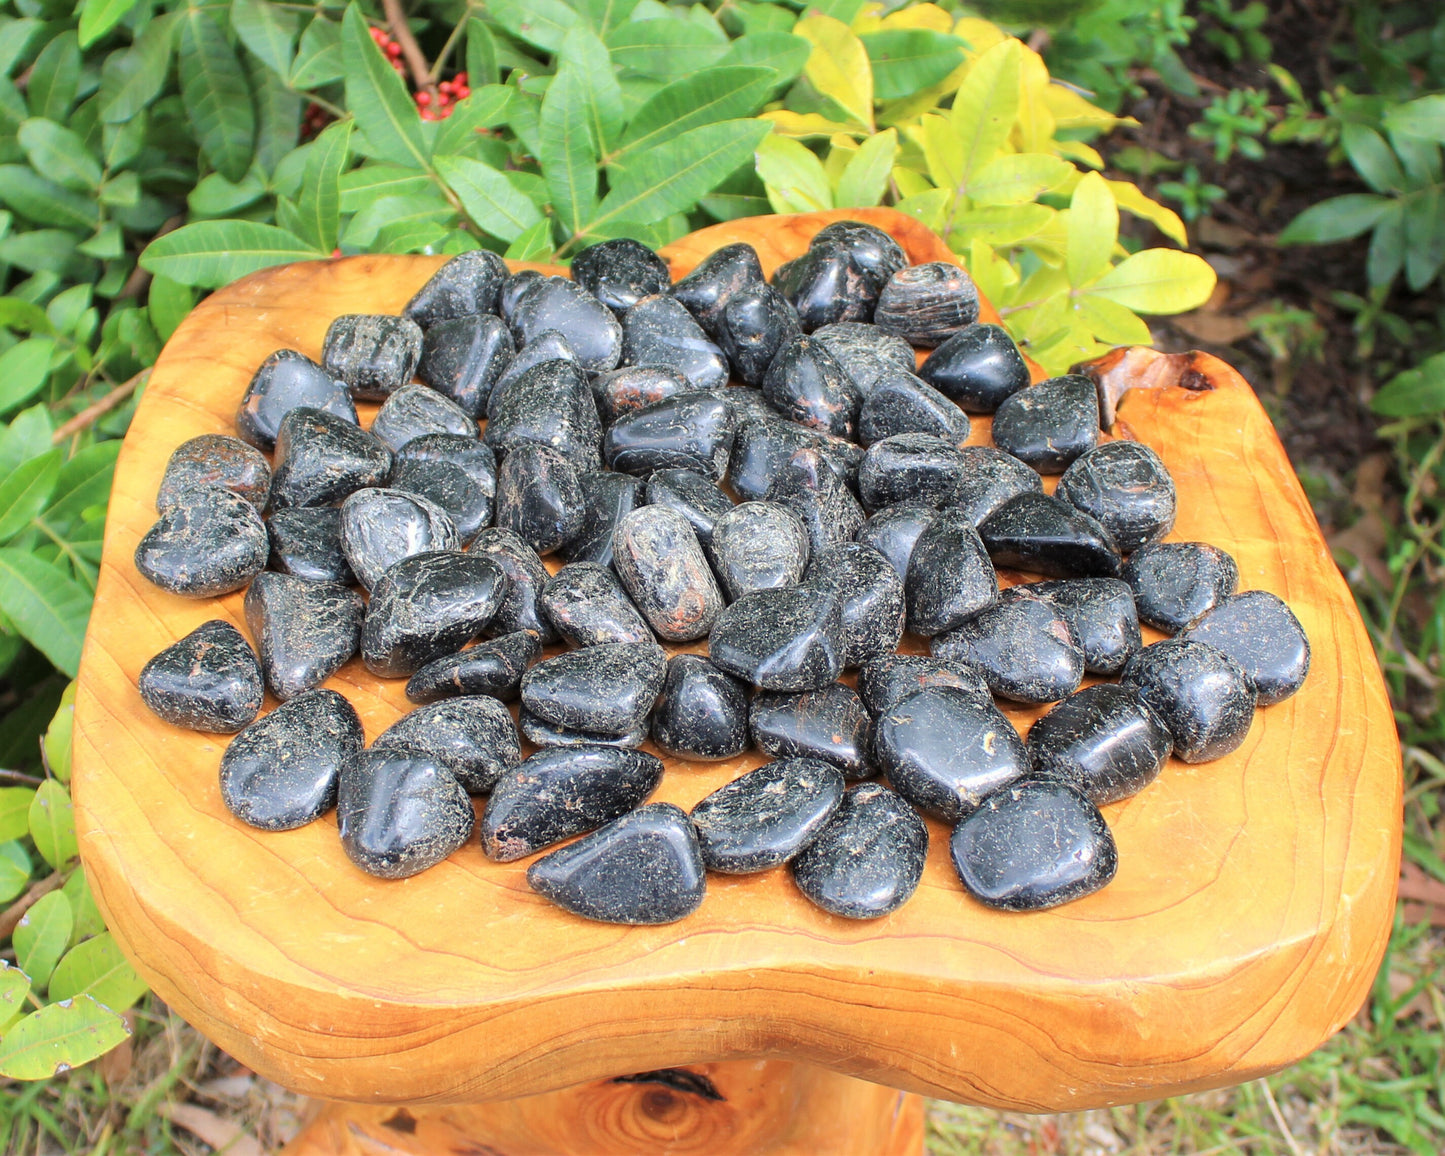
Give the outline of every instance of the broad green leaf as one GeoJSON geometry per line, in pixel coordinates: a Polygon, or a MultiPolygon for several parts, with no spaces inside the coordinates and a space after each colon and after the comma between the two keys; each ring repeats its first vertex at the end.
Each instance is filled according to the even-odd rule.
{"type": "Polygon", "coordinates": [[[598,35],[604,37],[616,28],[627,22],[638,4],[638,0],[576,0],[574,6],[598,35]]]}
{"type": "Polygon", "coordinates": [[[20,412],[0,434],[0,474],[7,474],[26,459],[47,451],[51,447],[54,423],[46,406],[37,404],[20,412]]]}
{"type": "Polygon", "coordinates": [[[508,247],[504,255],[508,259],[528,261],[548,260],[552,255],[554,250],[552,235],[552,222],[548,219],[543,219],[538,221],[516,237],[508,247]]]}
{"type": "Polygon", "coordinates": [[[44,509],[55,490],[60,475],[63,453],[60,449],[55,449],[23,463],[0,482],[0,542],[8,541],[30,525],[32,519],[44,509]]]}
{"type": "Polygon", "coordinates": [[[195,222],[157,238],[141,253],[140,264],[148,271],[166,276],[183,284],[207,288],[219,287],[259,269],[318,256],[318,251],[293,234],[273,226],[242,220],[195,222]]]}
{"type": "Polygon", "coordinates": [[[231,182],[219,173],[211,173],[201,179],[191,190],[187,197],[187,204],[193,218],[217,218],[237,215],[241,209],[258,201],[267,193],[266,182],[254,165],[240,182],[231,182]]]}
{"type": "MultiPolygon", "coordinates": [[[[566,229],[571,233],[594,215],[597,203],[597,161],[588,106],[588,86],[577,69],[568,62],[554,78],[543,99],[539,130],[537,158],[541,166],[553,206],[566,229]]],[[[576,36],[577,29],[567,35],[576,36]]]]}
{"type": "Polygon", "coordinates": [[[291,67],[290,82],[293,87],[304,90],[320,87],[337,81],[345,74],[341,44],[341,29],[335,22],[318,15],[307,26],[303,32],[291,67]]]}
{"type": "Polygon", "coordinates": [[[286,159],[297,149],[302,111],[302,97],[288,87],[285,80],[253,57],[246,56],[247,71],[256,109],[256,135],[254,157],[254,167],[278,184],[286,174],[286,159]]]}
{"type": "Polygon", "coordinates": [[[796,24],[793,32],[813,45],[803,73],[817,91],[834,102],[855,121],[871,131],[873,127],[873,76],[867,52],[862,42],[845,23],[827,15],[807,16],[796,24]]]}
{"type": "MultiPolygon", "coordinates": [[[[622,96],[607,48],[593,31],[583,26],[578,26],[569,31],[564,40],[560,58],[566,63],[561,71],[571,73],[584,98],[585,122],[590,131],[596,154],[601,155],[616,142],[622,130],[623,118],[622,96]]],[[[545,120],[547,106],[544,98],[543,115],[545,120]]]]}
{"type": "Polygon", "coordinates": [[[63,691],[61,699],[42,739],[42,753],[47,769],[63,782],[69,782],[76,682],[72,680],[63,691]]]}
{"type": "Polygon", "coordinates": [[[957,37],[923,29],[887,29],[860,36],[871,63],[875,98],[880,101],[905,97],[944,81],[964,60],[963,44],[957,37]]]}
{"type": "Polygon", "coordinates": [[[169,339],[194,306],[195,296],[191,288],[164,276],[153,276],[148,293],[147,303],[150,319],[158,335],[163,341],[169,339]]]}
{"type": "Polygon", "coordinates": [[[918,130],[919,144],[922,150],[930,179],[938,186],[946,189],[952,194],[962,186],[965,178],[965,162],[964,143],[949,121],[941,115],[927,115],[922,118],[918,130]]]}
{"type": "Polygon", "coordinates": [[[979,240],[970,242],[967,269],[982,294],[998,308],[1008,303],[1011,290],[1017,285],[1020,279],[1017,271],[986,242],[979,240]]]}
{"type": "Polygon", "coordinates": [[[264,63],[283,78],[290,76],[299,21],[296,13],[266,0],[232,0],[230,12],[231,23],[242,43],[264,63]]]}
{"type": "Polygon", "coordinates": [[[228,40],[222,22],[209,8],[190,7],[181,11],[181,36],[178,60],[183,104],[204,155],[221,174],[235,183],[241,180],[252,162],[255,142],[255,113],[251,90],[242,66],[228,40]]]}
{"type": "Polygon", "coordinates": [[[22,969],[6,961],[0,959],[0,1024],[6,1023],[24,1008],[26,999],[30,989],[30,980],[22,969]]]}
{"type": "Polygon", "coordinates": [[[36,793],[34,789],[27,787],[0,787],[0,842],[17,839],[28,833],[29,826],[28,811],[36,793]]]}
{"type": "MultiPolygon", "coordinates": [[[[32,273],[40,273],[57,278],[66,272],[76,252],[77,240],[71,233],[58,229],[34,229],[0,239],[0,260],[32,273]]],[[[57,186],[52,186],[57,193],[63,193],[57,186]]]]}
{"type": "Polygon", "coordinates": [[[372,251],[388,253],[436,253],[448,234],[448,230],[438,221],[417,219],[387,223],[378,230],[371,246],[372,251]]]}
{"type": "Polygon", "coordinates": [[[1020,43],[1009,37],[990,48],[975,59],[957,93],[950,114],[950,121],[962,144],[962,173],[972,195],[972,175],[990,161],[1005,144],[1018,114],[1019,100],[1020,43]]]}
{"type": "Polygon", "coordinates": [[[1390,108],[1384,117],[1385,127],[1391,132],[1445,143],[1445,93],[1421,97],[1390,108]]]}
{"type": "Polygon", "coordinates": [[[855,135],[867,135],[858,125],[831,120],[819,113],[799,113],[784,109],[770,109],[760,114],[760,118],[770,121],[775,133],[797,139],[814,139],[822,137],[831,138],[840,134],[855,135]]]}
{"type": "Polygon", "coordinates": [[[19,127],[18,139],[31,164],[42,176],[67,188],[82,191],[94,191],[100,187],[102,176],[101,164],[91,153],[80,136],[68,128],[42,118],[30,118],[19,127]]]}
{"type": "Polygon", "coordinates": [[[867,138],[848,162],[838,182],[833,203],[838,207],[873,206],[879,204],[887,188],[897,151],[897,131],[891,128],[867,138]]]}
{"type": "MultiPolygon", "coordinates": [[[[0,200],[20,215],[43,225],[51,225],[78,231],[90,231],[100,223],[100,213],[93,197],[68,190],[42,177],[26,165],[0,165],[0,200]]],[[[23,234],[6,240],[21,240],[23,234]]]]}
{"type": "Polygon", "coordinates": [[[90,888],[83,867],[76,867],[63,885],[62,890],[70,899],[74,920],[72,943],[100,934],[106,930],[105,922],[99,911],[90,888]]]}
{"type": "Polygon", "coordinates": [[[449,226],[455,223],[458,213],[436,185],[430,185],[423,193],[407,196],[386,196],[372,202],[351,218],[342,236],[343,248],[371,248],[381,230],[390,229],[395,233],[399,225],[426,221],[441,226],[449,226]]]}
{"type": "Polygon", "coordinates": [[[81,522],[86,511],[106,504],[109,496],[115,463],[121,443],[115,439],[86,446],[64,463],[60,470],[53,494],[43,512],[43,517],[52,530],[67,537],[72,529],[81,522]]]}
{"type": "Polygon", "coordinates": [[[176,36],[176,14],[168,13],[151,19],[129,49],[109,54],[102,68],[99,105],[101,119],[107,123],[117,124],[126,122],[155,100],[165,85],[169,72],[169,63],[176,36]]]}
{"type": "Polygon", "coordinates": [[[339,177],[348,162],[353,121],[343,120],[328,126],[311,146],[306,165],[302,190],[297,203],[298,227],[297,235],[323,253],[330,253],[337,245],[340,215],[339,177]]]}
{"type": "Polygon", "coordinates": [[[812,50],[810,42],[801,37],[785,32],[771,32],[746,35],[733,42],[730,48],[717,62],[717,67],[752,66],[769,68],[775,75],[774,86],[780,86],[794,80],[804,70],[812,50]]]}
{"type": "Polygon", "coordinates": [[[621,148],[608,160],[611,164],[700,125],[749,116],[760,107],[774,84],[774,74],[768,68],[737,66],[706,69],[665,86],[644,102],[628,124],[621,148]]]}
{"type": "Polygon", "coordinates": [[[78,26],[78,43],[81,48],[86,48],[110,31],[133,9],[137,0],[83,0],[78,26]]]}
{"type": "Polygon", "coordinates": [[[1341,128],[1341,143],[1349,160],[1365,183],[1377,193],[1397,192],[1404,188],[1405,180],[1399,162],[1383,137],[1373,129],[1357,123],[1347,122],[1341,128]]]}
{"type": "Polygon", "coordinates": [[[433,150],[436,155],[465,155],[465,151],[476,139],[479,132],[493,127],[505,121],[513,90],[502,85],[484,85],[472,89],[471,94],[456,105],[451,113],[439,127],[433,150]]]}
{"type": "Polygon", "coordinates": [[[1445,215],[1439,190],[1433,187],[1418,190],[1407,198],[1404,213],[1404,230],[1410,242],[1406,250],[1405,269],[1407,286],[1414,292],[1421,292],[1434,280],[1445,260],[1445,215]]]}
{"type": "Polygon", "coordinates": [[[59,890],[43,895],[26,913],[15,928],[13,939],[17,964],[28,975],[37,991],[45,988],[55,967],[69,943],[73,922],[69,899],[59,890]]]}
{"type": "Polygon", "coordinates": [[[851,24],[858,14],[865,6],[868,0],[818,0],[808,3],[807,8],[811,11],[816,11],[846,24],[851,24]]]}
{"type": "Polygon", "coordinates": [[[474,17],[468,20],[466,38],[466,62],[469,83],[474,93],[481,87],[499,84],[500,78],[496,42],[490,30],[482,20],[474,17]]]}
{"type": "Polygon", "coordinates": [[[967,181],[967,194],[974,205],[1015,205],[1030,202],[1066,179],[1073,171],[1068,162],[1046,154],[1007,154],[998,157],[973,172],[967,181]]]}
{"type": "MultiPolygon", "coordinates": [[[[53,869],[60,869],[78,854],[71,799],[68,791],[55,779],[47,779],[38,787],[29,811],[29,831],[37,851],[53,869]]],[[[10,612],[0,598],[0,606],[19,627],[18,616],[10,612]]],[[[39,567],[45,565],[33,559],[39,567]]],[[[5,555],[16,551],[3,551],[5,555]]]]}
{"type": "Polygon", "coordinates": [[[343,174],[340,179],[340,208],[343,213],[356,213],[381,198],[424,194],[436,188],[431,178],[414,168],[384,164],[368,164],[343,174]]]}
{"type": "Polygon", "coordinates": [[[1111,345],[1152,345],[1153,337],[1146,323],[1128,308],[1112,301],[1084,292],[1073,299],[1073,307],[1076,317],[1098,341],[1111,345]]]}
{"type": "Polygon", "coordinates": [[[1172,314],[1184,312],[1202,305],[1214,290],[1217,275],[1204,259],[1194,254],[1165,249],[1150,249],[1133,254],[1107,273],[1089,288],[1092,295],[1120,304],[1138,313],[1157,314],[1172,314]]]}
{"type": "Polygon", "coordinates": [[[29,883],[31,872],[27,854],[18,842],[0,843],[0,902],[8,903],[26,889],[29,883]]]}
{"type": "Polygon", "coordinates": [[[616,66],[642,75],[670,79],[692,74],[715,64],[728,50],[726,39],[720,42],[714,33],[694,22],[680,19],[662,18],[627,23],[615,29],[605,40],[616,66]]]}
{"type": "Polygon", "coordinates": [[[55,339],[48,337],[34,337],[12,346],[0,355],[0,414],[7,413],[26,402],[38,392],[47,380],[51,361],[56,345],[55,339]]]}
{"type": "Polygon", "coordinates": [[[759,145],[756,151],[756,169],[766,185],[769,200],[778,213],[803,212],[831,209],[833,205],[832,189],[822,163],[812,151],[797,141],[771,133],[759,145]]]}
{"type": "Polygon", "coordinates": [[[485,12],[508,32],[526,42],[551,52],[558,51],[568,30],[580,22],[581,18],[576,10],[559,0],[487,0],[485,12]]]}
{"type": "Polygon", "coordinates": [[[955,235],[951,234],[949,239],[951,246],[957,239],[956,249],[962,250],[976,240],[992,245],[1003,246],[1013,245],[1035,236],[1050,225],[1057,215],[1054,209],[1039,204],[1021,204],[1017,205],[976,208],[959,214],[955,219],[955,235]]]}
{"type": "Polygon", "coordinates": [[[936,232],[942,232],[945,227],[945,214],[953,196],[949,188],[935,188],[923,192],[907,196],[896,203],[895,208],[899,211],[914,217],[936,232]]]}
{"type": "Polygon", "coordinates": [[[346,101],[372,154],[380,159],[425,170],[430,168],[430,157],[417,108],[407,93],[404,83],[374,42],[359,8],[354,1],[348,5],[343,21],[342,36],[346,101]]]}
{"type": "Polygon", "coordinates": [[[1068,218],[1068,243],[1066,264],[1070,285],[1077,288],[1087,284],[1109,267],[1118,235],[1118,207],[1105,179],[1097,173],[1087,173],[1077,184],[1072,196],[1068,218]]]}
{"type": "Polygon", "coordinates": [[[59,123],[65,121],[76,99],[81,73],[81,60],[76,32],[65,31],[54,37],[40,53],[31,67],[29,80],[26,89],[26,100],[32,116],[45,118],[59,123]]]}
{"type": "Polygon", "coordinates": [[[21,1080],[42,1080],[72,1069],[99,1057],[126,1039],[130,1032],[123,1019],[87,995],[50,1004],[20,1019],[0,1040],[0,1075],[21,1080]]]}
{"type": "Polygon", "coordinates": [[[1188,244],[1187,234],[1183,223],[1178,214],[1146,196],[1133,183],[1109,180],[1107,184],[1113,193],[1118,207],[1152,223],[1166,236],[1181,246],[1188,244]]]}
{"type": "Polygon", "coordinates": [[[0,297],[0,327],[44,334],[54,334],[55,328],[44,309],[34,303],[15,296],[0,297]]]}
{"type": "Polygon", "coordinates": [[[146,992],[147,987],[125,958],[109,931],[78,944],[63,956],[55,968],[50,980],[48,998],[53,1001],[88,995],[112,1011],[123,1012],[135,1003],[146,992]]]}
{"type": "Polygon", "coordinates": [[[1422,361],[1418,366],[1397,374],[1376,393],[1370,404],[1373,411],[1385,417],[1410,417],[1435,413],[1445,410],[1445,353],[1438,353],[1422,361]]]}
{"type": "Polygon", "coordinates": [[[1383,214],[1395,203],[1389,198],[1375,194],[1348,194],[1327,199],[1309,207],[1292,220],[1279,234],[1277,239],[1280,244],[1326,244],[1355,237],[1373,228],[1383,214]]]}
{"type": "Polygon", "coordinates": [[[1379,218],[1372,235],[1367,257],[1367,278],[1372,286],[1385,286],[1390,284],[1398,274],[1404,263],[1406,244],[1404,224],[1404,204],[1396,199],[1379,218]]]}
{"type": "Polygon", "coordinates": [[[500,172],[481,162],[464,157],[440,156],[436,158],[437,170],[461,202],[468,216],[480,228],[504,241],[512,242],[543,218],[533,201],[525,196],[500,172]]]}

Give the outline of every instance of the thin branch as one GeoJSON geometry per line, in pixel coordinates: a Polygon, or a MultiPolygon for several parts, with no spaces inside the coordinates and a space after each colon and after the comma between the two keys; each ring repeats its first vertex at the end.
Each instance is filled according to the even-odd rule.
{"type": "Polygon", "coordinates": [[[383,0],[383,6],[389,30],[394,40],[400,45],[403,56],[416,88],[428,92],[435,103],[438,96],[437,82],[432,77],[430,67],[410,29],[400,0],[383,0]]]}
{"type": "Polygon", "coordinates": [[[6,769],[0,769],[0,780],[37,786],[43,782],[42,778],[17,771],[6,769]]]}
{"type": "Polygon", "coordinates": [[[444,45],[437,59],[431,68],[429,75],[434,83],[440,80],[442,71],[466,27],[466,20],[459,20],[444,45]]]}
{"type": "Polygon", "coordinates": [[[87,428],[105,414],[117,408],[131,396],[149,376],[151,369],[147,368],[119,385],[61,425],[52,436],[52,444],[57,445],[87,428]]]}
{"type": "MultiPolygon", "coordinates": [[[[137,265],[123,285],[118,295],[118,299],[127,299],[140,296],[148,287],[152,279],[152,274],[137,265]]],[[[152,241],[177,228],[185,222],[186,218],[185,214],[178,214],[164,222],[153,237],[152,241]]]]}
{"type": "Polygon", "coordinates": [[[17,925],[28,911],[40,898],[62,886],[67,877],[66,873],[57,871],[33,884],[21,896],[0,913],[0,939],[7,938],[12,935],[17,925]]]}

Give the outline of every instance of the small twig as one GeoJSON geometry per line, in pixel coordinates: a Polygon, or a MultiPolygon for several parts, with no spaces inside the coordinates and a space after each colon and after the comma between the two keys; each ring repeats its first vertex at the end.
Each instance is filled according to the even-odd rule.
{"type": "MultiPolygon", "coordinates": [[[[137,265],[125,282],[117,295],[117,299],[127,299],[140,296],[148,287],[152,279],[151,273],[137,265]]],[[[165,221],[152,238],[152,241],[174,230],[184,223],[186,219],[185,214],[178,214],[165,221]]]]}
{"type": "Polygon", "coordinates": [[[105,414],[117,408],[131,396],[149,376],[151,370],[147,367],[120,385],[61,425],[52,436],[52,444],[57,445],[87,428],[105,414]]]}
{"type": "Polygon", "coordinates": [[[7,938],[12,935],[17,925],[28,911],[40,898],[62,886],[67,877],[66,873],[57,871],[30,886],[23,895],[0,913],[0,938],[7,938]]]}
{"type": "Polygon", "coordinates": [[[1262,1079],[1260,1085],[1274,1121],[1293,1156],[1303,1156],[1302,1152],[1286,1122],[1275,1098],[1266,1080],[1262,1079]]]}
{"type": "Polygon", "coordinates": [[[17,771],[5,769],[0,769],[0,778],[6,781],[23,783],[29,785],[38,785],[43,782],[41,778],[17,771]]]}
{"type": "Polygon", "coordinates": [[[437,83],[432,77],[430,67],[409,27],[400,0],[383,0],[383,8],[391,35],[401,47],[403,56],[416,88],[428,92],[434,101],[438,95],[437,83]]]}
{"type": "Polygon", "coordinates": [[[458,22],[445,43],[437,59],[430,69],[429,75],[434,83],[440,80],[442,71],[465,29],[466,21],[462,20],[458,22]]]}

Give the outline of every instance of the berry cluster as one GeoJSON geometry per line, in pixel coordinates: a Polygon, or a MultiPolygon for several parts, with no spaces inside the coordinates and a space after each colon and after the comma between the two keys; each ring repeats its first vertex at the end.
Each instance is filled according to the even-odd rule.
{"type": "Polygon", "coordinates": [[[369,29],[372,39],[397,72],[404,75],[404,65],[401,59],[402,49],[399,43],[381,28],[373,26],[369,29]]]}
{"type": "Polygon", "coordinates": [[[467,73],[461,71],[450,81],[439,82],[437,95],[434,102],[431,93],[423,91],[415,94],[415,101],[420,110],[420,115],[423,120],[440,120],[448,117],[454,109],[456,103],[470,95],[467,73]]]}

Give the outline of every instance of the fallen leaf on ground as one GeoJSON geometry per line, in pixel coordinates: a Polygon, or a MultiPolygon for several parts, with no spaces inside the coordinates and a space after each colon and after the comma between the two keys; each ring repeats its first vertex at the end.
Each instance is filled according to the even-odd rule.
{"type": "Polygon", "coordinates": [[[206,1109],[190,1103],[166,1103],[157,1110],[173,1123],[189,1131],[215,1150],[225,1152],[227,1156],[266,1156],[261,1145],[236,1124],[206,1109]]]}

